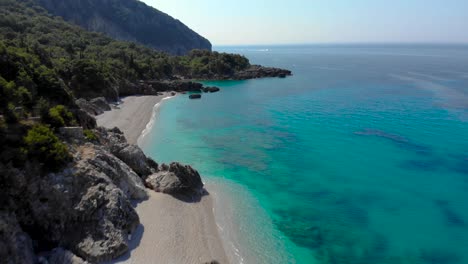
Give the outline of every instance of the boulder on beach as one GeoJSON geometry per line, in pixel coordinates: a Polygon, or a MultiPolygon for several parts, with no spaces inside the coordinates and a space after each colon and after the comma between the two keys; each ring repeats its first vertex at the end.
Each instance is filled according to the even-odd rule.
{"type": "Polygon", "coordinates": [[[139,175],[145,177],[152,173],[151,168],[148,164],[146,156],[143,152],[138,146],[134,145],[127,145],[126,147],[114,153],[117,157],[123,161],[139,175]]]}
{"type": "Polygon", "coordinates": [[[155,191],[173,195],[184,194],[202,194],[204,190],[203,187],[204,186],[200,176],[198,172],[190,166],[175,162],[168,165],[170,166],[165,165],[161,166],[161,171],[149,176],[146,180],[145,183],[147,187],[155,191]]]}
{"type": "Polygon", "coordinates": [[[201,97],[201,94],[191,94],[189,97],[189,99],[201,99],[202,95],[201,97]]]}

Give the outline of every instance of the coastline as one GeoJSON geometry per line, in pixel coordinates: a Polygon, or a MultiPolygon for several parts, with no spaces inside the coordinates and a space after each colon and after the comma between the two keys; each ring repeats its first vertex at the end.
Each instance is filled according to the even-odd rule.
{"type": "Polygon", "coordinates": [[[97,125],[109,128],[118,127],[124,134],[129,144],[138,144],[138,139],[144,131],[148,129],[147,127],[151,121],[154,113],[153,108],[164,99],[170,96],[170,92],[166,92],[162,95],[156,96],[129,96],[121,99],[122,103],[117,106],[112,107],[112,111],[108,111],[103,114],[96,116],[97,125]]]}
{"type": "MultiPolygon", "coordinates": [[[[135,209],[139,215],[141,224],[130,239],[130,252],[110,263],[150,263],[157,259],[160,263],[202,263],[214,261],[225,263],[229,262],[223,245],[215,219],[213,197],[209,195],[203,196],[199,202],[193,203],[186,203],[168,195],[150,191],[149,199],[135,205],[135,209]]],[[[131,96],[122,99],[123,103],[114,109],[96,117],[98,125],[109,128],[118,127],[125,135],[130,144],[137,144],[141,135],[146,133],[151,129],[156,109],[161,101],[168,97],[169,93],[159,96],[131,96]]]]}

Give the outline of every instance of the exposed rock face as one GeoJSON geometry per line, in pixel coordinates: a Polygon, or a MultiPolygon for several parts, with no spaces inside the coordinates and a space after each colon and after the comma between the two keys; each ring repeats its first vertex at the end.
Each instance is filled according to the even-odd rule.
{"type": "Polygon", "coordinates": [[[92,129],[96,128],[97,124],[95,118],[88,113],[81,109],[74,109],[76,110],[72,110],[77,119],[78,123],[85,129],[92,129]]]}
{"type": "Polygon", "coordinates": [[[139,219],[129,199],[143,199],[148,196],[142,179],[135,170],[145,176],[158,171],[158,164],[145,156],[137,146],[129,145],[119,129],[108,130],[100,128],[94,132],[98,135],[100,142],[87,143],[83,140],[75,140],[68,146],[75,160],[68,167],[57,173],[42,173],[39,165],[27,163],[21,170],[0,163],[0,184],[2,188],[0,195],[3,210],[9,214],[0,214],[0,231],[5,230],[7,236],[0,236],[0,256],[11,255],[18,259],[15,263],[35,263],[35,257],[28,234],[37,244],[36,251],[47,251],[60,247],[67,250],[57,249],[44,257],[49,263],[81,263],[80,258],[94,263],[111,260],[128,251],[128,236],[139,224],[139,219]],[[117,157],[114,153],[118,153],[121,158],[117,157]],[[16,213],[16,221],[12,212],[16,213]]]}
{"type": "Polygon", "coordinates": [[[32,264],[36,263],[36,258],[33,249],[31,240],[28,234],[24,233],[18,223],[15,215],[7,212],[0,211],[0,259],[2,263],[11,264],[21,263],[22,264],[32,264]]]}
{"type": "Polygon", "coordinates": [[[199,194],[203,193],[203,184],[200,176],[198,172],[190,166],[186,165],[186,166],[176,162],[171,164],[168,166],[162,166],[159,172],[149,176],[146,180],[145,183],[147,187],[155,191],[174,195],[181,194],[199,194]]]}
{"type": "Polygon", "coordinates": [[[92,104],[98,108],[104,111],[110,111],[111,109],[111,108],[108,103],[104,97],[96,97],[98,98],[91,99],[90,102],[92,104]]]}
{"type": "Polygon", "coordinates": [[[81,127],[60,127],[59,130],[60,134],[71,139],[83,139],[84,137],[83,128],[81,127]]]}
{"type": "Polygon", "coordinates": [[[86,176],[82,173],[90,174],[104,182],[92,186],[88,188],[77,205],[73,208],[80,220],[80,227],[70,231],[64,239],[70,246],[77,255],[93,262],[107,261],[117,257],[125,253],[128,249],[128,235],[135,230],[139,223],[139,219],[128,199],[121,190],[111,183],[107,182],[97,174],[91,171],[82,170],[77,176],[86,176]]]}
{"type": "Polygon", "coordinates": [[[99,115],[105,112],[106,111],[110,111],[111,109],[105,98],[101,97],[97,98],[94,98],[89,101],[85,99],[81,98],[76,100],[75,103],[83,110],[89,114],[95,116],[95,115],[99,115]]]}
{"type": "Polygon", "coordinates": [[[110,0],[88,1],[64,0],[38,0],[39,3],[54,15],[61,16],[67,21],[77,24],[88,30],[100,32],[104,33],[114,38],[122,40],[139,42],[148,46],[177,55],[182,55],[187,53],[193,49],[202,49],[211,50],[211,43],[190,29],[185,25],[179,21],[160,11],[148,6],[142,2],[134,0],[110,0]]]}
{"type": "Polygon", "coordinates": [[[122,160],[132,168],[135,172],[144,177],[150,175],[152,172],[145,155],[139,147],[135,145],[127,145],[126,147],[120,150],[115,152],[114,155],[115,155],[122,160]]]}
{"type": "Polygon", "coordinates": [[[32,237],[43,245],[52,245],[63,246],[70,249],[79,256],[93,262],[109,260],[126,252],[128,248],[127,237],[139,224],[139,219],[128,198],[121,189],[117,187],[107,175],[97,170],[85,161],[80,161],[74,166],[66,169],[59,173],[52,173],[45,175],[29,175],[12,168],[3,168],[2,172],[9,187],[6,191],[10,200],[8,204],[13,208],[17,208],[19,222],[32,237]]]}
{"type": "Polygon", "coordinates": [[[128,236],[139,226],[139,218],[131,204],[130,199],[143,199],[147,197],[145,185],[157,191],[173,195],[181,199],[199,197],[205,193],[199,173],[191,167],[175,163],[158,168],[158,164],[148,157],[136,146],[128,144],[122,132],[117,128],[109,130],[100,127],[94,131],[99,140],[92,143],[83,140],[69,139],[68,147],[73,157],[73,162],[60,172],[52,173],[44,173],[39,164],[27,163],[22,170],[0,163],[0,179],[2,208],[0,212],[0,259],[13,259],[13,263],[57,263],[81,264],[87,261],[94,263],[112,260],[128,251],[128,236]],[[34,251],[41,252],[38,260],[34,251]],[[35,241],[33,250],[32,240],[35,241]]]}
{"type": "Polygon", "coordinates": [[[128,144],[122,132],[117,128],[109,130],[103,129],[99,129],[99,134],[102,142],[107,145],[111,153],[117,157],[129,166],[133,170],[143,178],[157,171],[158,169],[158,164],[151,159],[147,157],[139,147],[135,145],[128,144]]]}
{"type": "Polygon", "coordinates": [[[88,163],[94,166],[96,170],[100,171],[107,175],[112,181],[116,185],[131,199],[145,199],[148,197],[143,182],[139,176],[126,164],[122,161],[117,158],[106,151],[99,149],[93,158],[87,160],[88,163]]]}

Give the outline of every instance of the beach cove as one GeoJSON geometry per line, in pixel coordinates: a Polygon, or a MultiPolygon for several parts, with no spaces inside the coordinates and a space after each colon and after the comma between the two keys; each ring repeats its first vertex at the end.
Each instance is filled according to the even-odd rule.
{"type": "MultiPolygon", "coordinates": [[[[152,108],[160,101],[144,97],[129,97],[120,107],[125,108],[125,102],[136,102],[135,107],[144,105],[143,100],[150,100],[144,110],[138,110],[138,115],[145,115],[149,124],[139,123],[140,132],[146,129],[144,138],[133,137],[132,142],[138,142],[145,153],[159,162],[181,161],[199,170],[212,199],[205,211],[214,227],[207,231],[216,234],[226,260],[232,263],[327,263],[335,261],[342,263],[431,263],[435,260],[462,264],[464,258],[466,206],[463,200],[466,157],[462,135],[468,133],[463,95],[466,79],[461,75],[466,65],[449,63],[444,56],[453,60],[452,49],[431,47],[425,49],[370,47],[320,47],[296,48],[286,47],[282,49],[236,49],[227,51],[244,53],[255,62],[294,69],[295,75],[287,79],[205,82],[223,89],[219,94],[203,94],[202,100],[189,100],[187,95],[179,95],[152,108]],[[356,70],[356,64],[345,68],[341,60],[363,61],[363,56],[370,64],[356,70]],[[443,243],[426,239],[428,233],[438,236],[443,243]],[[388,59],[398,62],[399,68],[388,68],[388,59]],[[421,63],[438,65],[428,69],[421,68],[421,63]],[[436,119],[427,119],[424,113],[430,113],[436,119]],[[440,94],[441,89],[458,92],[440,94]],[[409,231],[413,234],[411,243],[406,235],[409,231]],[[439,71],[443,64],[450,72],[439,71]],[[447,191],[429,185],[434,186],[447,186],[447,191]],[[339,73],[342,79],[334,78],[339,73]]],[[[145,229],[141,244],[131,251],[129,261],[156,253],[157,235],[145,229]]],[[[152,206],[144,202],[135,208],[141,214],[143,226],[155,224],[147,220],[157,215],[147,214],[152,206]]],[[[208,243],[189,253],[191,261],[202,253],[213,257],[208,243]]],[[[199,222],[196,235],[204,235],[204,220],[199,222]]],[[[171,216],[167,214],[158,216],[176,219],[184,210],[171,216]]],[[[176,259],[176,263],[186,263],[186,259],[176,259]]],[[[176,238],[172,237],[164,243],[172,243],[176,238]]],[[[181,233],[191,234],[190,227],[181,233]]],[[[460,57],[466,56],[461,49],[460,57]]]]}
{"type": "Polygon", "coordinates": [[[244,54],[254,63],[292,69],[294,76],[284,79],[266,79],[243,81],[205,82],[221,88],[221,93],[204,95],[200,101],[189,100],[182,95],[167,101],[160,107],[158,117],[142,148],[148,155],[161,162],[177,160],[197,168],[207,181],[218,180],[230,186],[239,186],[246,192],[232,196],[235,219],[242,228],[236,229],[251,240],[244,252],[252,251],[266,260],[272,253],[280,256],[266,263],[466,263],[465,249],[468,245],[466,181],[467,117],[466,94],[467,48],[444,46],[368,45],[342,46],[312,45],[313,46],[229,47],[218,50],[244,54]],[[256,220],[242,205],[247,203],[266,212],[264,217],[256,220]]]}
{"type": "MultiPolygon", "coordinates": [[[[289,261],[283,244],[275,239],[280,235],[274,228],[271,220],[248,190],[233,181],[202,175],[208,195],[202,197],[200,201],[187,203],[168,195],[148,190],[149,199],[135,204],[135,209],[140,218],[141,224],[132,236],[129,245],[130,251],[121,257],[109,263],[152,263],[156,258],[163,263],[203,263],[215,260],[219,263],[285,263],[289,261]],[[283,248],[280,252],[265,254],[265,252],[273,252],[279,248],[283,248]],[[244,221],[247,217],[251,221],[244,221]]],[[[120,103],[111,110],[95,117],[99,125],[110,129],[117,126],[123,132],[130,144],[137,144],[141,147],[145,146],[145,138],[157,122],[160,109],[164,104],[176,98],[183,100],[188,100],[188,95],[178,95],[174,96],[168,93],[158,96],[131,96],[122,98],[120,103]]]]}
{"type": "MultiPolygon", "coordinates": [[[[219,237],[217,227],[214,220],[212,200],[211,196],[203,196],[199,202],[187,203],[165,194],[148,191],[149,199],[136,205],[136,210],[140,218],[141,224],[133,236],[130,243],[130,252],[118,259],[114,263],[150,263],[156,259],[164,263],[203,263],[215,260],[225,264],[226,260],[225,252],[219,237]]],[[[139,96],[122,98],[122,103],[112,110],[96,117],[98,125],[110,128],[119,127],[125,135],[130,144],[136,144],[140,136],[152,120],[159,104],[164,99],[170,98],[170,93],[159,96],[139,96]]]]}

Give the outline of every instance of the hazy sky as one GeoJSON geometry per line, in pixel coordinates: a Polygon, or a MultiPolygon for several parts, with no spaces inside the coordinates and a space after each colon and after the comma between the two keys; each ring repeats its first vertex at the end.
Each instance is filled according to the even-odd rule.
{"type": "Polygon", "coordinates": [[[142,0],[148,4],[180,20],[194,30],[210,40],[214,45],[257,44],[275,44],[349,42],[459,42],[468,43],[468,0],[228,0],[142,0]]]}

